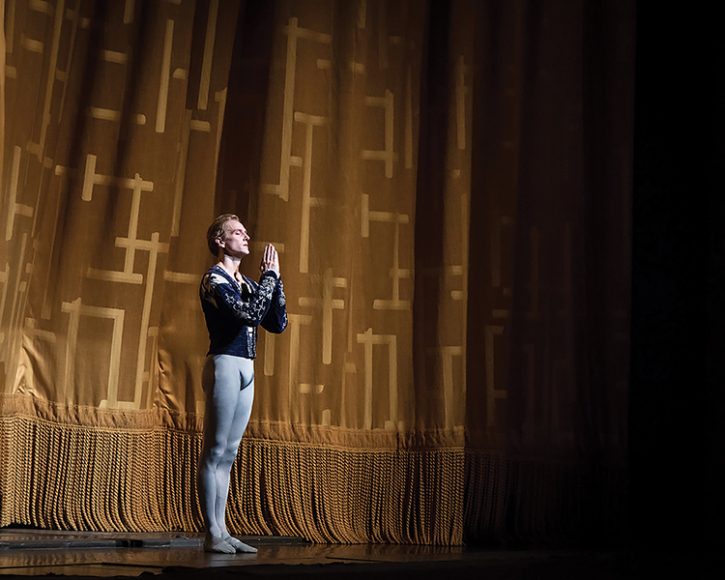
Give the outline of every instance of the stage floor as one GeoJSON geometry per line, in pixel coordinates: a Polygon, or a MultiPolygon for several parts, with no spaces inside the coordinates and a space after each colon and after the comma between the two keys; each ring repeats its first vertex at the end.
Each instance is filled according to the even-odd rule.
{"type": "MultiPolygon", "coordinates": [[[[378,544],[351,545],[311,544],[296,538],[266,537],[243,537],[244,541],[259,548],[258,554],[225,555],[205,553],[202,549],[202,536],[198,534],[155,533],[149,534],[79,533],[0,528],[0,574],[5,578],[13,576],[27,580],[32,577],[60,576],[82,578],[136,577],[142,575],[146,578],[228,579],[269,578],[277,580],[297,578],[394,579],[479,580],[557,579],[617,580],[650,576],[657,567],[673,571],[666,558],[636,558],[624,553],[560,550],[519,550],[497,551],[461,547],[442,547],[378,544]]],[[[685,561],[687,572],[693,571],[685,561]]]]}

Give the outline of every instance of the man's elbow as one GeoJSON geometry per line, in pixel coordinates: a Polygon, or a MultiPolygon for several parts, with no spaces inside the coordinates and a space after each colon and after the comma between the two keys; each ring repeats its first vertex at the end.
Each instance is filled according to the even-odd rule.
{"type": "Polygon", "coordinates": [[[286,319],[284,321],[274,324],[263,325],[268,332],[275,334],[281,334],[287,328],[288,322],[286,319]]]}

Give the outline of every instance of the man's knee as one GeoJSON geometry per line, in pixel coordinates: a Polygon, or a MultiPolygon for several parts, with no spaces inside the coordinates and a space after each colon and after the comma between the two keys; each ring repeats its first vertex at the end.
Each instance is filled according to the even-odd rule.
{"type": "Polygon", "coordinates": [[[233,464],[237,454],[238,445],[236,446],[228,446],[223,452],[220,461],[220,465],[223,465],[229,467],[233,464]]]}
{"type": "Polygon", "coordinates": [[[218,466],[224,459],[226,454],[226,450],[224,446],[220,445],[214,445],[206,452],[203,459],[203,463],[209,466],[214,467],[218,466]]]}

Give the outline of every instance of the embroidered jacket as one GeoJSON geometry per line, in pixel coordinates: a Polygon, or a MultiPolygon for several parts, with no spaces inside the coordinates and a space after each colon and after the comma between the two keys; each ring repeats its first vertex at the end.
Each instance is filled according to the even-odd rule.
{"type": "Polygon", "coordinates": [[[210,346],[208,354],[225,354],[253,359],[256,355],[257,326],[261,326],[272,333],[281,333],[287,326],[286,302],[282,280],[272,271],[265,272],[260,278],[259,284],[245,275],[241,284],[218,265],[214,265],[203,276],[200,287],[200,298],[210,339],[210,346]]]}

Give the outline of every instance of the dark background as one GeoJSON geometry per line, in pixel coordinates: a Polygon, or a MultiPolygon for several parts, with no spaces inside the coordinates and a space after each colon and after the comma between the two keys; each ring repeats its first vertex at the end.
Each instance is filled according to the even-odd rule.
{"type": "Polygon", "coordinates": [[[637,6],[637,37],[634,146],[632,344],[630,427],[631,527],[635,544],[643,548],[664,549],[671,547],[690,549],[722,547],[725,543],[725,339],[725,253],[722,127],[723,123],[723,9],[720,3],[697,2],[685,5],[640,1],[637,6]]]}

